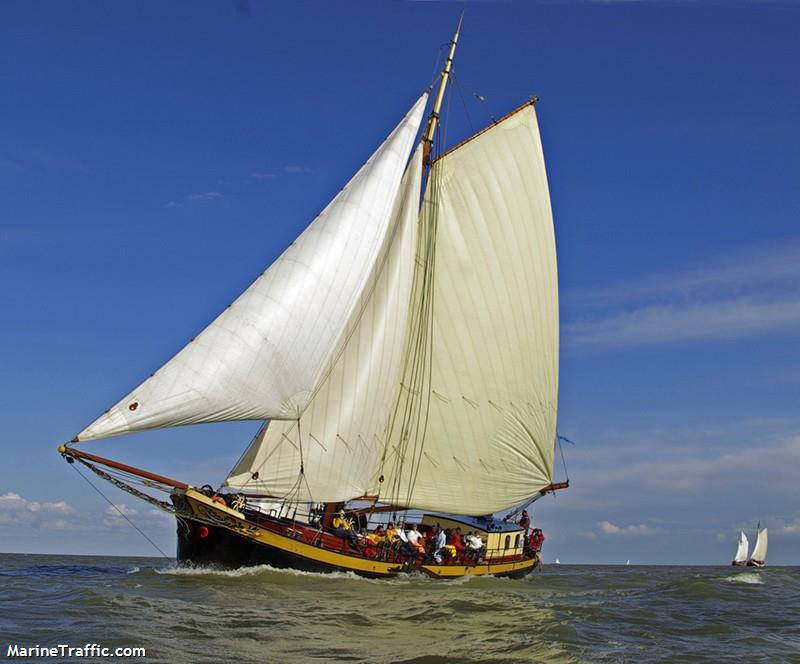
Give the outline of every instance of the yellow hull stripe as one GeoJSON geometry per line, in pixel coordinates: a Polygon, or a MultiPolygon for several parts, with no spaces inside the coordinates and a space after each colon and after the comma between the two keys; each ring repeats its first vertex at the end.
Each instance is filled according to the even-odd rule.
{"type": "Polygon", "coordinates": [[[422,565],[421,569],[432,576],[439,578],[452,578],[471,575],[506,574],[516,572],[524,572],[532,570],[538,563],[538,558],[523,560],[506,563],[493,563],[467,566],[449,565],[438,566],[436,565],[422,565]]]}

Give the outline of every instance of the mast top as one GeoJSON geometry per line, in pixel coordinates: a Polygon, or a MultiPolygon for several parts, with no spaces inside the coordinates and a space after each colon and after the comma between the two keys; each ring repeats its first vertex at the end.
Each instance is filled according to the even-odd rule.
{"type": "Polygon", "coordinates": [[[449,53],[440,77],[440,82],[439,86],[423,137],[423,158],[424,166],[427,167],[431,164],[431,158],[433,139],[439,120],[441,107],[447,83],[449,79],[452,68],[453,59],[459,36],[464,14],[463,10],[450,45],[449,53]]]}

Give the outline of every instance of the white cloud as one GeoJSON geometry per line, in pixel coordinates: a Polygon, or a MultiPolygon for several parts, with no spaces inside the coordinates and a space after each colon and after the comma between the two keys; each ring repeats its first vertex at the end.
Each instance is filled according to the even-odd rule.
{"type": "Polygon", "coordinates": [[[66,515],[74,513],[74,509],[63,500],[51,502],[41,502],[28,500],[16,493],[10,492],[0,496],[0,525],[20,525],[41,523],[43,519],[56,515],[66,515]]]}
{"type": "Polygon", "coordinates": [[[774,491],[796,486],[794,475],[796,468],[800,467],[800,435],[795,435],[777,444],[770,445],[768,441],[762,441],[757,445],[731,449],[707,448],[704,455],[698,450],[678,445],[669,450],[669,458],[656,458],[621,466],[616,472],[612,470],[607,475],[607,480],[611,482],[626,479],[645,478],[651,486],[667,490],[700,491],[714,483],[728,484],[736,478],[753,482],[767,477],[774,491]]]}
{"type": "Polygon", "coordinates": [[[251,178],[259,180],[273,180],[278,179],[278,175],[271,173],[266,173],[254,172],[250,174],[251,178]]]}
{"type": "Polygon", "coordinates": [[[633,282],[564,293],[565,318],[573,320],[564,325],[565,342],[580,346],[617,346],[740,337],[800,327],[800,242],[792,238],[776,246],[761,247],[710,260],[703,265],[669,273],[648,276],[633,282]]]}
{"type": "Polygon", "coordinates": [[[197,193],[191,194],[186,197],[189,200],[195,201],[202,200],[214,200],[218,199],[222,197],[222,193],[215,191],[208,191],[210,192],[197,193]]]}
{"type": "Polygon", "coordinates": [[[138,510],[130,507],[123,503],[120,503],[113,506],[111,505],[107,506],[104,512],[105,516],[102,523],[106,526],[111,528],[130,527],[128,519],[138,516],[138,510]]]}
{"type": "Polygon", "coordinates": [[[111,516],[120,517],[120,514],[127,516],[132,516],[137,514],[138,512],[136,509],[129,507],[123,503],[121,503],[114,506],[109,505],[106,509],[104,513],[111,516]]]}
{"type": "Polygon", "coordinates": [[[630,345],[695,340],[704,340],[730,338],[800,327],[800,296],[771,302],[749,299],[740,299],[683,305],[662,305],[646,306],[626,312],[620,312],[597,320],[576,322],[565,325],[565,335],[567,342],[582,345],[626,346],[630,345]]]}
{"type": "MultiPolygon", "coordinates": [[[[800,516],[796,516],[787,520],[779,518],[770,518],[761,524],[768,527],[771,536],[795,536],[800,535],[800,516]]],[[[752,523],[745,527],[752,527],[752,523]]]]}
{"type": "Polygon", "coordinates": [[[637,536],[641,536],[653,534],[655,530],[643,524],[637,525],[618,526],[608,521],[602,521],[597,523],[603,533],[610,535],[637,536]]]}

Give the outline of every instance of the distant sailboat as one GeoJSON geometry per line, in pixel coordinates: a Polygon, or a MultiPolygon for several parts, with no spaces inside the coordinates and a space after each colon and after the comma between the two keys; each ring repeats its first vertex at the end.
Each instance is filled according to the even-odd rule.
{"type": "Polygon", "coordinates": [[[629,558],[626,562],[626,566],[629,566],[630,565],[630,561],[629,558]]]}
{"type": "Polygon", "coordinates": [[[743,531],[741,531],[736,554],[734,559],[731,564],[734,566],[738,566],[742,567],[747,565],[749,543],[747,537],[743,531]]]}
{"type": "Polygon", "coordinates": [[[560,565],[561,564],[559,559],[557,558],[556,557],[554,564],[560,565]]]}
{"type": "Polygon", "coordinates": [[[755,547],[749,560],[747,560],[747,566],[764,567],[766,560],[768,544],[768,536],[767,527],[763,528],[757,527],[757,537],[755,547]]]}

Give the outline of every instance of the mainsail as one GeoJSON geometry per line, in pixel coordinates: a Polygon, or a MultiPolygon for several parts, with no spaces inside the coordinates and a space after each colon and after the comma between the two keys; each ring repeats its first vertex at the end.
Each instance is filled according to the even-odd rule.
{"type": "Polygon", "coordinates": [[[766,561],[768,544],[768,539],[767,528],[759,528],[757,532],[757,537],[755,546],[750,559],[759,563],[763,563],[766,561]]]}
{"type": "Polygon", "coordinates": [[[557,409],[559,336],[555,240],[545,168],[535,111],[531,102],[434,162],[429,178],[421,222],[414,307],[406,353],[402,390],[389,435],[384,459],[376,474],[374,489],[385,503],[470,515],[490,514],[525,500],[552,481],[557,409]]]}
{"type": "Polygon", "coordinates": [[[748,558],[748,552],[749,544],[748,539],[743,531],[740,531],[740,536],[737,551],[734,559],[734,563],[745,563],[748,558]]]}
{"type": "Polygon", "coordinates": [[[197,423],[254,419],[297,419],[307,406],[361,296],[386,235],[402,177],[413,142],[417,134],[428,95],[421,97],[393,132],[336,197],[281,256],[256,281],[213,322],[160,369],[81,432],[76,439],[81,441],[138,431],[197,423]]]}

